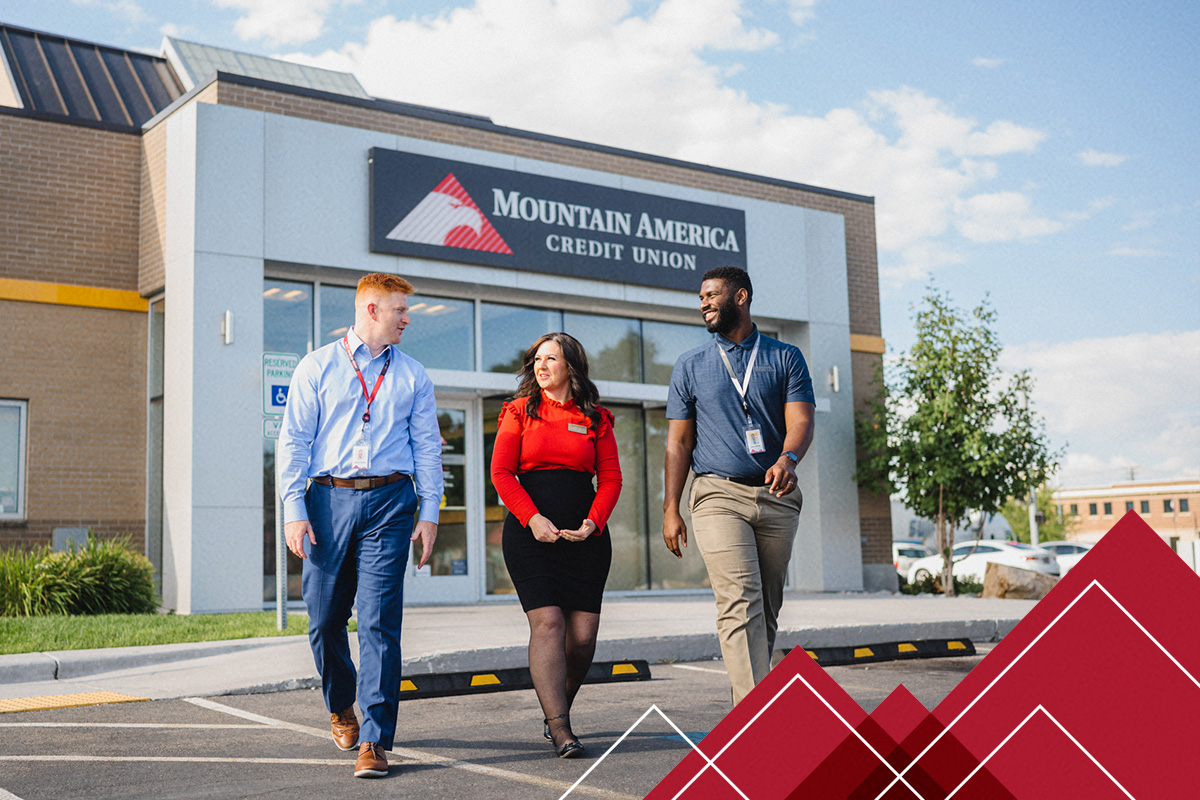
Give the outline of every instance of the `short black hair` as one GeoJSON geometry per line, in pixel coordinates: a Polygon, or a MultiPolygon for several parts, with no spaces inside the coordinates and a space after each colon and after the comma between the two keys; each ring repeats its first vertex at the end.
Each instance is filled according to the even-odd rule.
{"type": "Polygon", "coordinates": [[[720,266],[708,270],[702,277],[702,282],[713,279],[723,280],[735,293],[739,289],[745,289],[747,293],[747,302],[752,301],[753,289],[750,277],[744,269],[734,266],[720,266]]]}

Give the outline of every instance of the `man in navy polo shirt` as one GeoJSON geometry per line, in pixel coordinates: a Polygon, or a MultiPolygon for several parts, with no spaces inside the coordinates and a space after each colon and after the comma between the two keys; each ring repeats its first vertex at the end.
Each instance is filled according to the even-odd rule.
{"type": "Polygon", "coordinates": [[[735,705],[768,673],[788,566],[802,502],[794,468],[807,451],[813,436],[814,397],[808,367],[799,349],[760,334],[749,315],[753,291],[749,275],[740,268],[728,266],[709,270],[701,279],[700,308],[708,331],[716,334],[713,341],[681,355],[673,369],[667,407],[668,428],[665,467],[664,538],[667,548],[679,558],[687,544],[687,529],[678,509],[689,466],[695,472],[690,503],[695,540],[704,559],[717,604],[717,628],[735,705]]]}

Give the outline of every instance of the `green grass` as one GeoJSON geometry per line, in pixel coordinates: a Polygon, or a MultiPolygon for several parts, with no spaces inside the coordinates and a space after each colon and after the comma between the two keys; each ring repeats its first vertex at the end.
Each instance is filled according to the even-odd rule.
{"type": "MultiPolygon", "coordinates": [[[[210,641],[284,635],[298,635],[307,633],[308,616],[289,614],[287,631],[277,631],[275,612],[201,615],[113,614],[78,616],[0,617],[0,654],[4,654],[210,641]]],[[[356,623],[351,619],[349,631],[356,631],[356,623]]]]}

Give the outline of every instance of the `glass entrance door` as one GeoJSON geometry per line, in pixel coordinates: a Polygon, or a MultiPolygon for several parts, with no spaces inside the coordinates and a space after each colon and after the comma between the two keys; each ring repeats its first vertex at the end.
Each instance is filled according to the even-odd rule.
{"type": "Polygon", "coordinates": [[[406,601],[414,603],[468,603],[476,601],[480,535],[479,514],[479,448],[478,411],[475,401],[438,398],[438,418],[442,441],[442,463],[445,488],[440,510],[437,540],[430,560],[423,569],[417,569],[420,553],[419,544],[412,549],[405,585],[406,601]]]}

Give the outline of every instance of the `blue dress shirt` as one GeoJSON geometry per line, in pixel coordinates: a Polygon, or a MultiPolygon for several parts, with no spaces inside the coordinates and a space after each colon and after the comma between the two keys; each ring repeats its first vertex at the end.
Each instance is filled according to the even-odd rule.
{"type": "Polygon", "coordinates": [[[798,348],[760,334],[755,326],[754,332],[739,344],[720,336],[681,355],[674,366],[668,396],[666,415],[667,419],[696,420],[696,439],[692,454],[692,468],[695,473],[712,473],[726,477],[756,477],[765,473],[780,457],[786,435],[784,407],[787,402],[815,402],[811,379],[805,359],[798,348]],[[745,442],[746,413],[717,349],[723,348],[739,381],[743,379],[750,354],[757,341],[760,345],[746,397],[751,419],[761,430],[766,451],[759,454],[749,454],[745,442]]]}
{"type": "Polygon", "coordinates": [[[376,358],[351,328],[346,337],[368,388],[372,390],[390,353],[391,363],[370,409],[370,421],[366,427],[370,453],[370,467],[364,471],[352,468],[352,449],[363,433],[362,417],[368,406],[363,389],[340,339],[311,352],[300,361],[292,377],[279,440],[276,485],[282,499],[285,523],[309,519],[304,501],[306,479],[326,475],[341,478],[388,475],[397,472],[413,476],[420,503],[418,520],[437,523],[444,488],[441,461],[441,440],[433,385],[422,364],[389,345],[376,358]]]}

